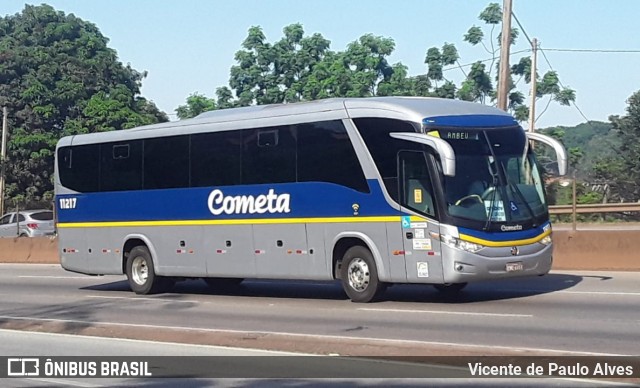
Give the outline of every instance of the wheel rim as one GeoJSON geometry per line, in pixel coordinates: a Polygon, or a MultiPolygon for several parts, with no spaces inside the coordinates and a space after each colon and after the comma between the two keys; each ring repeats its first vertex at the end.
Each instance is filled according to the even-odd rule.
{"type": "Polygon", "coordinates": [[[146,283],[148,276],[148,271],[149,271],[146,260],[142,257],[136,257],[132,263],[131,275],[133,280],[136,284],[143,285],[146,283]]]}
{"type": "Polygon", "coordinates": [[[350,287],[355,290],[361,292],[367,289],[370,281],[370,273],[368,265],[364,260],[360,258],[356,258],[349,263],[348,272],[348,279],[350,287]]]}

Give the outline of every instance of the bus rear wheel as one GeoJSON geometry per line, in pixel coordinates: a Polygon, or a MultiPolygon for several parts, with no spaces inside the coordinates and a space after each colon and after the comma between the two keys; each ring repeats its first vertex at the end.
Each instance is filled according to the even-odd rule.
{"type": "Polygon", "coordinates": [[[386,287],[385,283],[379,281],[377,270],[373,256],[369,250],[362,246],[353,246],[346,251],[341,262],[341,280],[344,291],[351,300],[356,303],[366,303],[377,300],[384,291],[386,287]]]}
{"type": "Polygon", "coordinates": [[[167,291],[174,285],[174,281],[170,278],[158,276],[155,273],[153,262],[151,255],[147,247],[143,246],[136,246],[129,253],[126,264],[126,273],[130,287],[136,294],[150,294],[167,291]]]}

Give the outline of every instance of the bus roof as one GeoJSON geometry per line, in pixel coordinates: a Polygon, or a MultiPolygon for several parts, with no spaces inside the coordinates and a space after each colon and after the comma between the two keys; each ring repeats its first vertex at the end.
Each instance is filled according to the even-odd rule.
{"type": "Polygon", "coordinates": [[[221,130],[227,130],[234,127],[240,128],[283,125],[301,122],[363,117],[386,117],[407,120],[421,123],[430,118],[457,116],[461,117],[468,116],[492,116],[496,118],[496,126],[504,126],[508,121],[513,125],[518,125],[514,118],[506,112],[493,107],[477,103],[448,99],[425,97],[370,97],[368,98],[335,98],[306,102],[253,106],[210,111],[201,114],[194,118],[143,126],[125,130],[78,135],[61,139],[58,146],[64,145],[119,141],[134,138],[142,138],[221,130]]]}

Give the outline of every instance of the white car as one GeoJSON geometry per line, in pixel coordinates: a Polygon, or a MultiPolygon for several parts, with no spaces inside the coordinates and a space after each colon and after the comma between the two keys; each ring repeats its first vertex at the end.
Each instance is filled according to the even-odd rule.
{"type": "Polygon", "coordinates": [[[40,210],[30,210],[20,211],[19,213],[11,212],[4,215],[0,219],[0,237],[31,237],[55,235],[56,231],[53,212],[50,210],[42,209],[40,210]]]}

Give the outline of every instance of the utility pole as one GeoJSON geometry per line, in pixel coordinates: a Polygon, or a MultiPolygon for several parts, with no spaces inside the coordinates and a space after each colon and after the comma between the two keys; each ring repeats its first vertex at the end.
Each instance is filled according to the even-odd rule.
{"type": "Polygon", "coordinates": [[[501,40],[500,70],[499,74],[497,107],[502,110],[506,111],[508,103],[509,79],[510,72],[509,59],[511,39],[511,24],[512,4],[512,0],[503,0],[503,14],[501,40]]]}
{"type": "Polygon", "coordinates": [[[532,43],[531,73],[531,100],[529,116],[529,132],[535,132],[535,111],[537,88],[537,76],[536,78],[537,70],[537,50],[538,42],[536,38],[533,38],[532,43]]]}
{"type": "Polygon", "coordinates": [[[6,169],[5,162],[6,150],[6,146],[8,131],[7,127],[8,125],[8,111],[6,105],[3,109],[2,136],[0,152],[0,162],[1,166],[0,173],[0,216],[4,214],[4,207],[5,185],[5,175],[6,169]]]}

